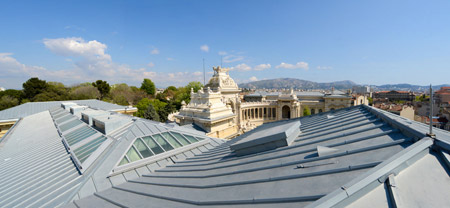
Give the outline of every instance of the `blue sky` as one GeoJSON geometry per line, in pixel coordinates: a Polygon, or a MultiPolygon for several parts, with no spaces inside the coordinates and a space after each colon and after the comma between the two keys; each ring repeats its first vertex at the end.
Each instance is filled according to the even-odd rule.
{"type": "Polygon", "coordinates": [[[166,87],[170,85],[181,86],[191,81],[203,81],[202,59],[205,59],[207,77],[211,76],[212,66],[221,65],[232,68],[231,76],[239,83],[257,80],[286,77],[321,82],[349,80],[362,84],[388,84],[405,83],[425,85],[450,83],[450,1],[244,1],[41,1],[6,1],[0,3],[0,86],[8,88],[21,88],[21,84],[32,76],[37,76],[48,81],[59,81],[68,85],[101,79],[106,80],[111,84],[124,82],[130,85],[139,85],[143,78],[150,78],[160,87],[166,87]]]}

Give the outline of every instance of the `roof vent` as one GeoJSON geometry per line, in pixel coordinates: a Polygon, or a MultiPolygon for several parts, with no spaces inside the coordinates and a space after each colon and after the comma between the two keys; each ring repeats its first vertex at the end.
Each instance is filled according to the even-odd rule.
{"type": "Polygon", "coordinates": [[[87,109],[89,107],[85,106],[73,105],[75,106],[70,106],[70,113],[78,117],[81,117],[81,112],[87,109]]]}
{"type": "Polygon", "coordinates": [[[90,125],[93,125],[92,119],[97,116],[109,115],[107,114],[109,113],[105,111],[97,110],[88,109],[81,112],[81,120],[82,120],[86,123],[90,125]]]}
{"type": "Polygon", "coordinates": [[[317,146],[317,152],[319,156],[319,157],[331,154],[339,150],[335,148],[331,148],[323,146],[317,146]]]}
{"type": "Polygon", "coordinates": [[[290,145],[299,134],[300,132],[300,120],[290,121],[282,123],[270,124],[264,125],[246,134],[237,142],[230,146],[230,149],[235,152],[238,156],[256,153],[274,149],[281,147],[290,145]]]}
{"type": "Polygon", "coordinates": [[[96,116],[92,119],[93,127],[105,134],[108,134],[121,127],[131,122],[131,118],[118,115],[105,115],[101,116],[96,116]]]}
{"type": "Polygon", "coordinates": [[[327,118],[330,119],[336,117],[332,115],[327,115],[327,118]]]}
{"type": "Polygon", "coordinates": [[[70,102],[63,102],[62,104],[61,102],[61,107],[62,107],[67,110],[68,109],[72,106],[78,105],[76,103],[70,102]]]}

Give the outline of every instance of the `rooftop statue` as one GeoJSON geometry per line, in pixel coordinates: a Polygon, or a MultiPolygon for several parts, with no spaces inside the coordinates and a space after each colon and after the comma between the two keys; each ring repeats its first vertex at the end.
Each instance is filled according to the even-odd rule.
{"type": "Polygon", "coordinates": [[[223,68],[219,66],[215,67],[213,67],[213,69],[215,72],[215,74],[220,73],[226,73],[231,69],[227,68],[223,68]]]}

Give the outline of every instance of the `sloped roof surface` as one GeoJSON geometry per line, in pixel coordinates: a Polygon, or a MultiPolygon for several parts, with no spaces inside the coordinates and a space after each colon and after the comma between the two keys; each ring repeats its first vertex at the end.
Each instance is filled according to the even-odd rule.
{"type": "MultiPolygon", "coordinates": [[[[99,152],[95,149],[91,152],[95,159],[91,164],[80,172],[75,164],[70,152],[73,149],[66,149],[57,127],[59,127],[62,135],[67,136],[66,132],[76,132],[80,126],[87,127],[85,123],[79,120],[77,124],[71,128],[61,130],[63,126],[80,119],[64,110],[52,107],[51,111],[55,114],[54,121],[48,110],[22,118],[16,124],[0,142],[0,207],[53,207],[66,204],[74,200],[87,197],[95,192],[103,191],[150,172],[156,169],[162,168],[169,164],[206,151],[222,143],[222,140],[205,137],[204,133],[182,127],[176,128],[172,125],[155,122],[144,119],[133,118],[131,123],[126,124],[105,135],[94,128],[90,128],[97,133],[91,136],[100,135],[107,138],[111,143],[99,152]],[[200,142],[184,146],[173,151],[168,151],[146,161],[135,164],[128,164],[127,169],[115,170],[120,160],[136,138],[157,133],[162,133],[168,131],[177,132],[198,137],[205,138],[200,142]]],[[[130,116],[115,113],[114,116],[130,120],[130,116]]],[[[77,148],[73,147],[76,156],[77,148]]],[[[82,144],[75,144],[83,148],[82,144]]],[[[84,133],[78,134],[87,137],[84,133]]]]}
{"type": "Polygon", "coordinates": [[[48,111],[46,111],[23,118],[15,127],[8,138],[0,144],[0,207],[7,207],[46,206],[51,207],[65,203],[70,199],[69,193],[78,187],[81,180],[80,174],[78,172],[64,146],[48,111]]]}
{"type": "Polygon", "coordinates": [[[93,100],[78,100],[60,101],[38,102],[29,102],[24,104],[0,111],[0,120],[15,119],[25,117],[37,113],[48,110],[52,108],[61,106],[61,103],[68,102],[72,102],[81,105],[89,106],[90,107],[109,111],[110,110],[126,109],[126,106],[123,106],[92,99],[93,100]]]}
{"type": "MultiPolygon", "coordinates": [[[[415,140],[412,134],[408,136],[398,130],[363,107],[353,107],[329,113],[324,113],[313,116],[300,118],[301,124],[301,131],[294,143],[288,146],[244,156],[236,156],[228,147],[241,138],[238,138],[218,146],[202,154],[190,157],[185,160],[147,174],[101,192],[97,192],[93,196],[73,202],[78,206],[105,206],[114,205],[132,207],[146,206],[163,207],[185,207],[203,205],[210,207],[227,205],[272,207],[280,204],[284,207],[304,207],[339,189],[349,182],[367,172],[413,144],[415,140]],[[335,151],[319,156],[317,150],[318,146],[333,148],[335,151]]],[[[280,121],[258,127],[255,131],[262,131],[266,128],[286,121],[280,121]]]]}

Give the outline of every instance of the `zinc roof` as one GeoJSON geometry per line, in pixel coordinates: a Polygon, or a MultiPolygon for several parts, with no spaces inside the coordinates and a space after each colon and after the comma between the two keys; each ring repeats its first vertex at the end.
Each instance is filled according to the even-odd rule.
{"type": "MultiPolygon", "coordinates": [[[[206,152],[192,156],[187,159],[165,167],[101,192],[97,192],[91,197],[75,201],[74,204],[81,207],[117,205],[130,207],[149,206],[187,207],[196,206],[218,207],[223,205],[240,207],[249,206],[271,207],[276,206],[291,207],[320,206],[327,207],[337,205],[351,197],[335,200],[333,194],[345,193],[347,187],[354,187],[361,183],[372,183],[382,176],[381,172],[388,172],[402,164],[395,159],[399,158],[411,162],[406,158],[423,156],[432,144],[431,139],[421,139],[425,135],[402,126],[404,119],[381,113],[369,107],[357,106],[298,119],[301,123],[301,132],[293,143],[288,146],[244,156],[237,156],[229,149],[230,145],[246,137],[240,137],[213,148],[206,152]],[[318,147],[325,147],[331,150],[322,155],[318,147]],[[373,180],[374,175],[379,176],[373,180]]],[[[287,121],[280,121],[263,125],[253,130],[264,134],[265,129],[282,124],[287,121]]],[[[358,194],[361,198],[364,193],[354,188],[358,194]]]]}
{"type": "Polygon", "coordinates": [[[70,102],[77,103],[75,104],[88,106],[92,108],[100,109],[109,111],[114,110],[125,109],[127,106],[123,106],[92,99],[93,100],[81,100],[59,101],[37,102],[30,102],[26,103],[7,109],[0,111],[0,120],[18,119],[24,117],[37,113],[61,106],[61,103],[70,102]]]}

